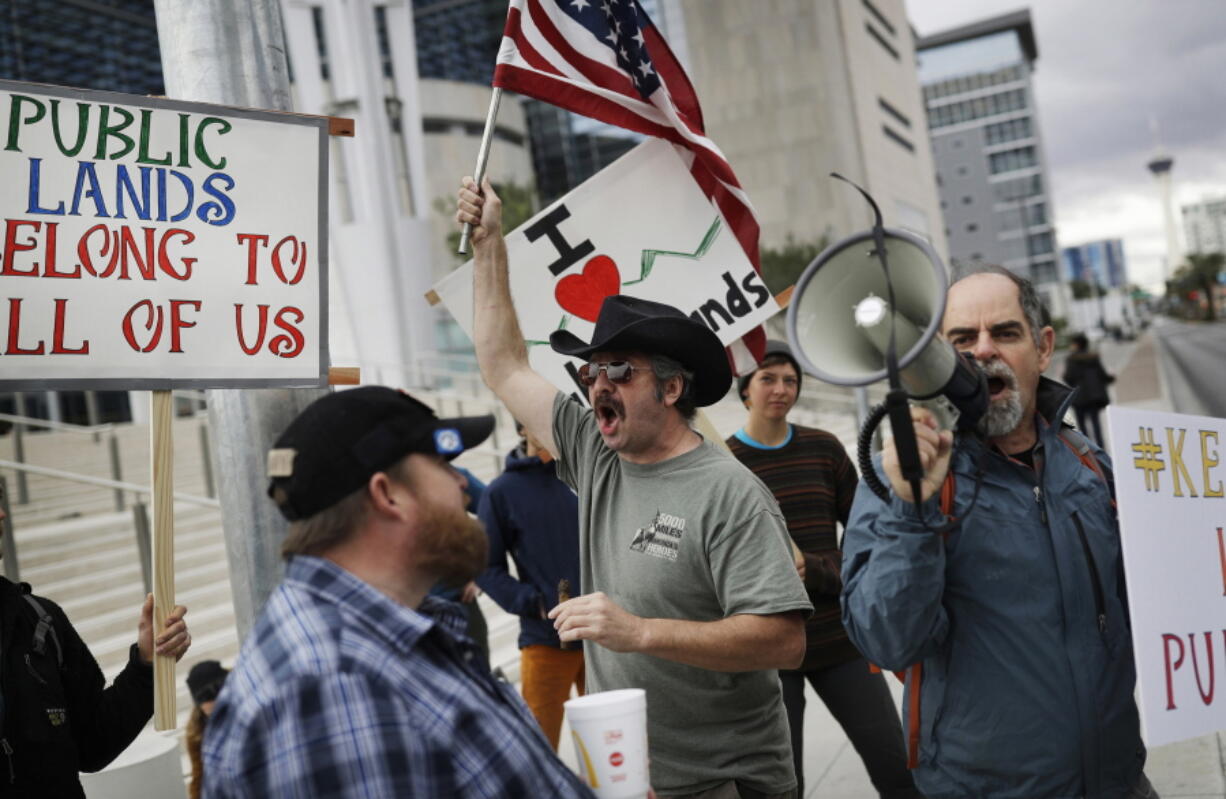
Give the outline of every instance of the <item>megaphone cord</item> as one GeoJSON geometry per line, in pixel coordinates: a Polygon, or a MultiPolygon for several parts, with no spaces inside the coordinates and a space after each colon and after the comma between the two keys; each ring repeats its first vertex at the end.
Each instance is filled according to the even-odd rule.
{"type": "MultiPolygon", "coordinates": [[[[860,472],[865,483],[882,502],[888,505],[891,499],[891,492],[878,476],[872,457],[872,440],[877,427],[889,411],[888,403],[883,402],[873,407],[866,418],[857,439],[857,458],[860,472]]],[[[964,518],[971,512],[977,502],[985,473],[988,450],[985,445],[980,451],[976,459],[975,470],[975,480],[972,495],[966,511],[961,514],[948,514],[944,523],[935,528],[929,525],[925,519],[918,503],[914,503],[918,520],[927,531],[944,535],[948,533],[964,518]]],[[[920,481],[909,480],[913,497],[921,496],[920,481]]]]}

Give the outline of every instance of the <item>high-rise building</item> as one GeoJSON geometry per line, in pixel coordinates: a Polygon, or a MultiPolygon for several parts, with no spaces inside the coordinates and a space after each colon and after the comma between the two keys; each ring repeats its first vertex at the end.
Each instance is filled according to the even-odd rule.
{"type": "Polygon", "coordinates": [[[1066,302],[1056,259],[1056,234],[1052,221],[1049,187],[1031,77],[1038,53],[1029,10],[1021,10],[927,36],[918,41],[919,70],[950,256],[953,261],[997,263],[1032,279],[1054,316],[1062,316],[1066,302]]]}
{"type": "Polygon", "coordinates": [[[689,54],[688,70],[702,106],[707,134],[723,150],[755,208],[761,226],[763,247],[780,247],[790,240],[813,243],[824,237],[838,239],[869,227],[872,215],[862,198],[849,186],[828,176],[838,172],[869,190],[881,208],[887,226],[907,228],[930,237],[938,253],[946,251],[916,67],[914,41],[902,0],[822,0],[818,2],[746,2],[742,0],[660,0],[662,17],[670,20],[669,41],[689,54]]]}
{"type": "Polygon", "coordinates": [[[1187,252],[1206,254],[1216,252],[1226,252],[1226,196],[1217,198],[1207,198],[1198,203],[1181,206],[1187,252]]]}
{"type": "Polygon", "coordinates": [[[1070,281],[1078,281],[1089,284],[1093,283],[1103,288],[1110,289],[1126,288],[1128,279],[1122,240],[1118,239],[1107,239],[1074,246],[1064,247],[1061,251],[1061,259],[1063,266],[1063,279],[1070,281]]]}

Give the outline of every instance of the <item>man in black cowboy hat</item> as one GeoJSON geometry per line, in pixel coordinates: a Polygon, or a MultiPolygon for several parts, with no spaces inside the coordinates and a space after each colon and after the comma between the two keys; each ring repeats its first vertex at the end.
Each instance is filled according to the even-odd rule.
{"type": "Polygon", "coordinates": [[[562,330],[551,335],[554,350],[585,361],[577,370],[593,408],[584,408],[531,369],[510,296],[500,202],[487,181],[481,194],[468,178],[459,194],[458,221],[474,225],[474,341],[483,378],[530,433],[558,457],[558,476],[576,490],[580,499],[581,583],[589,592],[549,611],[563,641],[584,640],[589,692],[634,687],[646,689],[652,782],[661,796],[794,797],[796,783],[776,669],[799,666],[804,648],[803,619],[812,609],[792,561],[785,523],[770,492],[741,465],[693,431],[688,422],[698,408],[718,401],[732,378],[721,342],[709,329],[670,306],[622,295],[605,299],[590,343],[562,330]]]}

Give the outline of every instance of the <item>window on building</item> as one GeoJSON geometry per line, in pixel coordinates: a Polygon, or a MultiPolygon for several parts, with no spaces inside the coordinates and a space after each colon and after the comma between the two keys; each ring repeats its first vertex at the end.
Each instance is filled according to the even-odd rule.
{"type": "Polygon", "coordinates": [[[962,196],[962,205],[969,205],[973,203],[973,196],[962,196]]]}
{"type": "Polygon", "coordinates": [[[975,223],[968,223],[965,227],[966,233],[972,233],[978,231],[978,225],[975,223]]]}
{"type": "Polygon", "coordinates": [[[900,55],[896,48],[887,41],[882,34],[878,32],[870,22],[865,22],[865,29],[872,38],[897,61],[901,59],[900,55]]]}
{"type": "Polygon", "coordinates": [[[956,168],[956,173],[960,176],[964,176],[968,174],[969,170],[966,165],[958,165],[956,168]]]}
{"type": "Polygon", "coordinates": [[[894,26],[874,4],[868,0],[862,0],[862,4],[868,12],[879,25],[889,32],[892,36],[896,36],[897,32],[894,26]]]}
{"type": "Polygon", "coordinates": [[[1037,164],[1037,153],[1032,145],[1014,149],[991,154],[988,158],[990,174],[995,174],[1033,167],[1037,164]]]}
{"type": "Polygon", "coordinates": [[[988,125],[984,127],[985,143],[990,146],[1032,137],[1031,118],[1025,117],[1008,121],[988,125]]]}
{"type": "Polygon", "coordinates": [[[909,118],[883,98],[879,96],[878,101],[879,107],[895,120],[906,128],[911,128],[911,122],[909,118]]]}
{"type": "Polygon", "coordinates": [[[909,152],[914,152],[914,146],[911,142],[901,135],[893,130],[887,125],[883,125],[882,130],[885,136],[905,149],[909,152]]]}

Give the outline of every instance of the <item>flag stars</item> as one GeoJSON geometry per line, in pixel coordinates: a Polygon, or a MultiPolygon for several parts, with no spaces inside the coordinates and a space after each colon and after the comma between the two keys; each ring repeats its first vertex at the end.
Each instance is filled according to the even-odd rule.
{"type": "Polygon", "coordinates": [[[636,31],[636,34],[631,38],[637,42],[640,48],[645,47],[645,38],[643,37],[642,30],[640,29],[636,31]]]}
{"type": "Polygon", "coordinates": [[[609,2],[606,0],[602,3],[601,8],[607,17],[611,17],[613,13],[609,2]]]}
{"type": "Polygon", "coordinates": [[[622,59],[628,63],[629,61],[629,55],[625,48],[626,47],[620,47],[618,51],[622,59]]]}
{"type": "Polygon", "coordinates": [[[645,59],[636,67],[642,74],[645,79],[647,77],[655,73],[649,61],[645,59]]]}
{"type": "Polygon", "coordinates": [[[615,47],[619,44],[620,38],[617,33],[617,32],[612,29],[610,29],[609,35],[603,38],[610,42],[613,47],[615,47]]]}
{"type": "Polygon", "coordinates": [[[575,8],[579,12],[583,12],[586,8],[591,6],[590,0],[573,0],[571,6],[575,8]]]}

